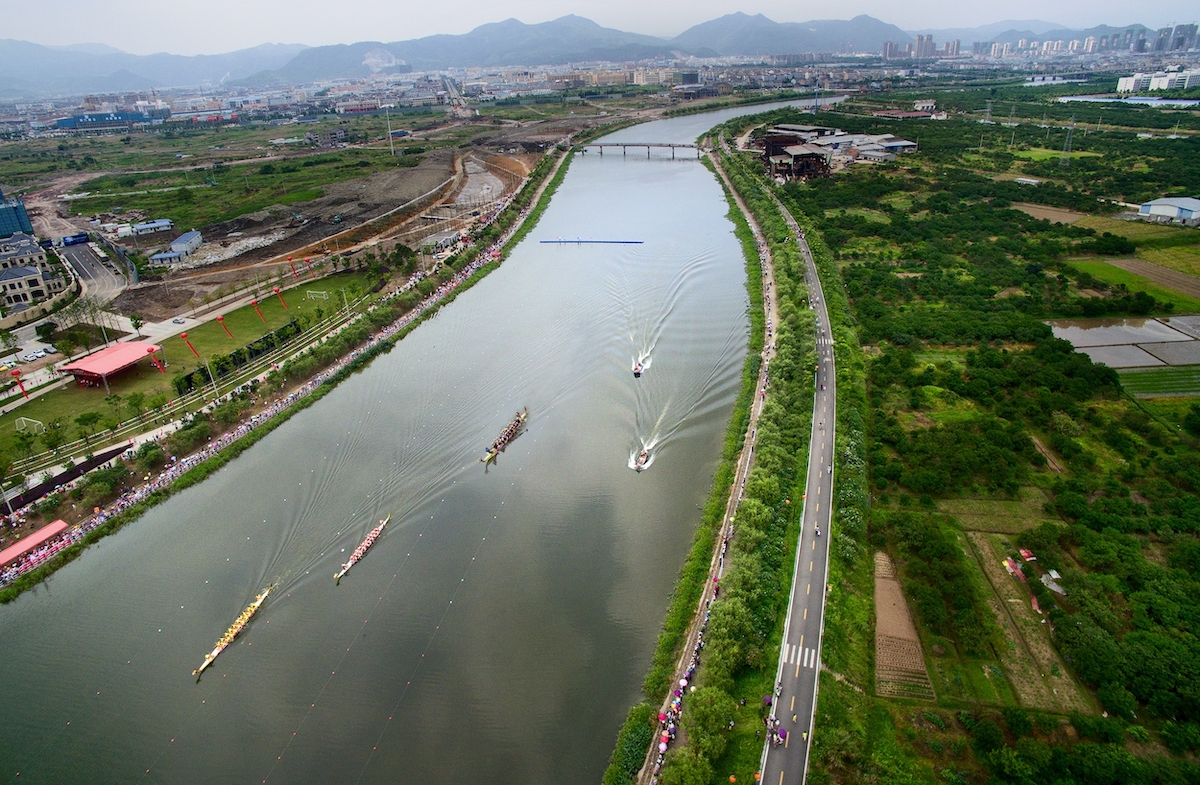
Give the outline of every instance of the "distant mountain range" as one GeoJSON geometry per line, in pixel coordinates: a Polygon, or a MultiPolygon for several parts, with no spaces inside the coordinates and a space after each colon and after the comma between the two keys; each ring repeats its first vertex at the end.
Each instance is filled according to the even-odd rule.
{"type": "Polygon", "coordinates": [[[15,98],[142,90],[158,87],[215,84],[243,78],[262,71],[280,68],[308,47],[296,44],[268,44],[220,55],[181,56],[163,53],[144,56],[134,55],[97,44],[88,44],[54,48],[26,42],[4,39],[0,41],[0,98],[15,98]]]}
{"type": "Polygon", "coordinates": [[[697,25],[669,40],[606,28],[580,16],[569,15],[549,22],[527,25],[515,19],[483,25],[463,35],[440,35],[391,43],[368,42],[349,45],[315,47],[298,54],[294,60],[274,72],[255,75],[247,82],[258,85],[296,83],[324,79],[364,75],[404,64],[416,70],[474,66],[553,65],[590,61],[629,61],[690,55],[702,57],[880,50],[886,40],[906,40],[908,35],[900,29],[863,14],[849,21],[833,20],[778,24],[762,15],[735,13],[697,25]]]}
{"type": "Polygon", "coordinates": [[[848,20],[818,20],[796,23],[778,23],[764,16],[733,13],[692,27],[670,40],[603,27],[590,20],[572,15],[539,24],[526,24],[514,19],[482,25],[463,35],[438,35],[389,43],[371,42],[313,47],[296,44],[268,44],[220,55],[179,56],[163,53],[138,57],[99,43],[50,46],[0,39],[0,100],[234,83],[255,87],[304,83],[327,79],[359,77],[374,73],[476,66],[485,67],[555,65],[593,61],[621,62],[694,56],[757,56],[828,52],[879,52],[887,41],[899,43],[911,40],[918,33],[932,34],[938,43],[957,38],[966,46],[975,41],[1015,42],[1021,38],[1056,40],[1117,33],[1129,28],[1100,27],[1079,32],[1038,20],[1007,21],[976,28],[908,31],[863,14],[848,20]]]}

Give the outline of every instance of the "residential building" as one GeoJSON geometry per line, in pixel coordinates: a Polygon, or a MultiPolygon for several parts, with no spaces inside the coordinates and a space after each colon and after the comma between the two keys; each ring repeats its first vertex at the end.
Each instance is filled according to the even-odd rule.
{"type": "Polygon", "coordinates": [[[26,307],[64,290],[65,284],[61,278],[50,276],[35,267],[11,267],[0,271],[0,291],[4,298],[4,304],[8,307],[26,307]]]}
{"type": "Polygon", "coordinates": [[[333,147],[344,142],[346,138],[346,132],[344,128],[337,127],[315,131],[310,131],[306,133],[304,138],[307,143],[324,148],[328,148],[333,147]]]}
{"type": "Polygon", "coordinates": [[[1196,47],[1198,42],[1197,36],[1198,32],[1198,25],[1194,23],[1176,25],[1172,34],[1170,50],[1184,50],[1196,47]]]}
{"type": "Polygon", "coordinates": [[[32,235],[23,233],[15,233],[11,236],[0,242],[0,269],[5,269],[19,267],[34,267],[45,272],[50,271],[50,266],[45,249],[40,246],[32,235]]]}
{"type": "Polygon", "coordinates": [[[33,229],[25,207],[22,201],[16,198],[5,198],[2,191],[0,191],[0,237],[7,237],[20,232],[32,233],[33,229]]]}

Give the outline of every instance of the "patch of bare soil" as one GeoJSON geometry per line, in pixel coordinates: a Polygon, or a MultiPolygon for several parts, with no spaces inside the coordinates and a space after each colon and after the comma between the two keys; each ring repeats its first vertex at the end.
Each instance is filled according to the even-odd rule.
{"type": "Polygon", "coordinates": [[[994,298],[1000,299],[1015,296],[1024,296],[1024,290],[1016,286],[1012,286],[1004,289],[994,295],[994,298]]]}
{"type": "MultiPolygon", "coordinates": [[[[202,229],[204,235],[209,241],[226,242],[273,234],[284,234],[282,239],[202,268],[178,271],[162,282],[150,282],[124,292],[111,303],[110,310],[127,315],[137,313],[153,321],[169,318],[187,310],[219,289],[227,289],[230,284],[254,279],[273,269],[272,265],[287,264],[279,258],[290,252],[325,243],[327,239],[367,222],[434,189],[453,175],[455,154],[447,149],[430,152],[418,166],[381,172],[366,178],[328,185],[323,196],[313,201],[286,206],[279,205],[202,229]],[[303,223],[297,227],[294,213],[300,215],[303,223]]],[[[330,254],[340,249],[335,240],[327,243],[330,254]]]]}
{"type": "Polygon", "coordinates": [[[1056,223],[1071,224],[1086,216],[1086,214],[1067,209],[1027,203],[1013,203],[1012,207],[1034,217],[1056,223]]]}
{"type": "Polygon", "coordinates": [[[875,555],[876,671],[876,692],[883,696],[936,700],[936,696],[926,668],[920,641],[896,574],[895,565],[886,553],[878,551],[875,555]]]}

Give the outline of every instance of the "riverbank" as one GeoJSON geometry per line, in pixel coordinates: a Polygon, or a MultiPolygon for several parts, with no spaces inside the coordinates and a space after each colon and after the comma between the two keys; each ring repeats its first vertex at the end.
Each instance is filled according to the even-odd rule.
{"type": "MultiPolygon", "coordinates": [[[[78,557],[88,545],[116,531],[177,492],[197,484],[241,454],[297,413],[316,402],[352,373],[365,367],[377,356],[388,351],[409,332],[501,264],[495,253],[502,255],[532,229],[566,172],[573,148],[568,148],[545,170],[527,201],[519,198],[533,183],[528,181],[507,208],[517,214],[501,212],[496,222],[510,217],[510,222],[497,241],[474,254],[473,258],[425,300],[379,332],[370,336],[366,345],[355,349],[334,365],[317,374],[283,399],[284,404],[231,432],[204,449],[176,463],[153,480],[129,492],[25,558],[25,569],[13,568],[0,574],[0,603],[8,603],[78,557]]],[[[284,374],[297,357],[282,365],[284,374]]],[[[384,299],[376,307],[388,304],[384,299]]]]}
{"type": "MultiPolygon", "coordinates": [[[[714,484],[714,498],[727,489],[730,512],[736,509],[736,531],[732,525],[719,543],[705,538],[713,563],[724,566],[705,601],[684,606],[679,597],[693,585],[692,559],[681,573],[672,612],[694,609],[692,628],[705,634],[692,636],[679,661],[685,670],[666,683],[674,698],[662,722],[646,703],[633,708],[622,731],[604,783],[709,781],[727,774],[749,778],[758,768],[763,742],[763,718],[771,707],[762,698],[771,694],[798,532],[792,500],[802,497],[814,394],[815,329],[809,318],[804,266],[777,205],[736,158],[715,161],[731,208],[731,216],[749,256],[768,259],[775,277],[768,291],[781,319],[772,341],[778,354],[770,365],[770,389],[757,424],[747,434],[744,421],[731,420],[729,438],[758,443],[747,481],[730,488],[714,484]],[[652,749],[639,773],[630,758],[636,737],[648,740],[652,749]]],[[[660,681],[661,664],[657,659],[647,678],[647,696],[660,681]]],[[[659,643],[677,643],[670,613],[659,643]]],[[[710,530],[702,525],[697,541],[710,530]]]]}

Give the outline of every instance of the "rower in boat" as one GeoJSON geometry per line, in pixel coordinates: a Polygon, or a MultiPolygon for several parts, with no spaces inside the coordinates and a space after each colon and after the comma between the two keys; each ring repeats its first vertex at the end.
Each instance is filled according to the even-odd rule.
{"type": "Polygon", "coordinates": [[[497,438],[490,446],[485,454],[480,460],[486,464],[496,459],[499,453],[503,451],[511,440],[517,436],[528,417],[528,410],[526,408],[519,412],[515,413],[514,417],[497,438]]]}
{"type": "Polygon", "coordinates": [[[640,378],[642,374],[643,369],[643,365],[639,362],[635,362],[633,366],[633,376],[636,378],[640,378]]]}
{"type": "Polygon", "coordinates": [[[635,469],[640,472],[646,467],[649,459],[649,452],[644,448],[639,454],[635,462],[635,469]]]}

